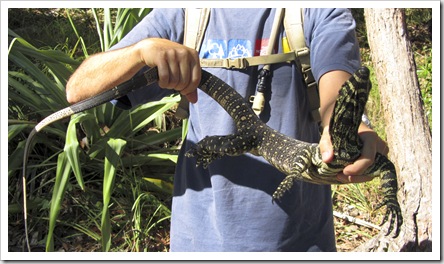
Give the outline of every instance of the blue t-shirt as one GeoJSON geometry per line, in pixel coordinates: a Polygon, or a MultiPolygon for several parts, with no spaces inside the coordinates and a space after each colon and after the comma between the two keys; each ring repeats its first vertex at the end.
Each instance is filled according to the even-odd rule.
{"type": "MultiPolygon", "coordinates": [[[[171,251],[336,251],[333,221],[330,186],[322,186],[299,182],[278,202],[272,203],[271,196],[285,176],[260,157],[247,154],[236,157],[225,157],[215,161],[206,169],[197,166],[194,158],[185,158],[183,154],[193,145],[206,136],[231,134],[236,131],[233,120],[216,102],[199,90],[197,103],[190,106],[189,130],[179,156],[174,183],[171,225],[171,251]]],[[[311,51],[311,64],[316,81],[325,73],[332,70],[344,70],[351,73],[360,66],[359,50],[355,34],[355,23],[348,9],[304,9],[304,30],[306,42],[311,51]]],[[[212,9],[210,18],[200,52],[201,58],[230,58],[256,56],[266,49],[274,16],[275,9],[212,9]]],[[[267,102],[260,118],[271,127],[291,137],[310,142],[319,142],[318,125],[310,120],[306,93],[300,73],[294,63],[272,64],[271,90],[266,93],[267,102]]],[[[160,37],[183,43],[184,9],[155,9],[132,30],[115,48],[125,47],[148,37],[160,37]]],[[[255,94],[257,81],[258,67],[251,67],[245,70],[205,69],[233,86],[245,99],[255,94]]],[[[132,106],[158,99],[172,91],[153,86],[146,89],[140,89],[127,96],[132,106]]],[[[282,40],[285,34],[282,26],[276,52],[282,52],[282,40]]]]}

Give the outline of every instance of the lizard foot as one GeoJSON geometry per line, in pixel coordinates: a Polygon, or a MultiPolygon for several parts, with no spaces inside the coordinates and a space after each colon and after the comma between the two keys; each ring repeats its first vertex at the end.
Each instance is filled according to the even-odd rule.
{"type": "Polygon", "coordinates": [[[195,157],[196,159],[196,167],[202,165],[203,168],[207,168],[209,164],[210,164],[215,160],[220,158],[224,155],[221,155],[202,146],[201,145],[199,141],[199,144],[195,146],[192,147],[189,151],[185,153],[185,156],[189,158],[191,157],[195,157]]]}
{"type": "Polygon", "coordinates": [[[285,193],[286,191],[290,190],[294,183],[298,178],[296,175],[289,175],[285,177],[285,178],[280,184],[277,188],[272,197],[273,199],[273,201],[280,200],[285,193]]]}
{"type": "Polygon", "coordinates": [[[395,235],[394,233],[393,238],[399,237],[398,236],[400,232],[400,228],[403,223],[403,219],[399,203],[398,202],[396,196],[388,196],[390,197],[385,197],[383,202],[379,205],[377,206],[376,210],[381,208],[381,207],[385,206],[387,207],[385,215],[382,221],[381,226],[385,224],[389,219],[390,218],[389,226],[386,235],[387,237],[394,229],[395,231],[395,235]],[[396,220],[396,229],[395,226],[395,218],[396,220]]]}

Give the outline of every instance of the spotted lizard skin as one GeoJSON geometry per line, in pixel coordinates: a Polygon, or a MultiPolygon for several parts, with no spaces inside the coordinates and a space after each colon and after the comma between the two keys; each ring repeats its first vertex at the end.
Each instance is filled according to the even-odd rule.
{"type": "MultiPolygon", "coordinates": [[[[202,165],[205,169],[213,161],[226,155],[237,156],[248,152],[262,157],[287,176],[277,188],[273,195],[273,200],[278,200],[290,190],[296,180],[317,184],[343,184],[336,179],[337,173],[342,171],[345,166],[352,163],[360,156],[363,144],[358,135],[358,130],[371,86],[369,79],[369,70],[361,66],[342,87],[337,98],[329,126],[329,130],[334,151],[334,158],[332,162],[327,164],[322,161],[319,145],[300,141],[289,137],[269,127],[258,118],[245,100],[232,88],[216,77],[204,71],[202,77],[200,89],[219,103],[232,117],[237,127],[237,133],[223,136],[208,136],[201,140],[186,153],[186,157],[195,157],[197,161],[196,166],[202,165]]],[[[384,194],[383,202],[377,208],[386,206],[386,212],[381,225],[390,220],[387,235],[395,231],[394,237],[398,237],[403,220],[400,207],[397,198],[397,178],[394,165],[388,158],[377,152],[374,164],[367,169],[364,174],[373,177],[381,177],[381,187],[384,194]]]]}

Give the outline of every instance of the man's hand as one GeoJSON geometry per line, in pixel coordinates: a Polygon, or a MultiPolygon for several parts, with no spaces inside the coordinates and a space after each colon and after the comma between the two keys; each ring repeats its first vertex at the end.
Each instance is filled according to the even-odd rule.
{"type": "Polygon", "coordinates": [[[197,102],[197,91],[196,89],[199,84],[201,77],[201,73],[200,62],[197,51],[177,43],[163,39],[146,39],[136,44],[136,48],[139,53],[141,62],[145,65],[152,67],[157,66],[159,77],[159,86],[163,88],[173,89],[186,96],[189,102],[193,103],[197,102]]]}
{"type": "MultiPolygon", "coordinates": [[[[373,178],[369,176],[362,175],[368,167],[374,163],[374,159],[377,152],[387,156],[388,152],[388,146],[372,129],[368,128],[365,124],[361,124],[358,133],[363,143],[363,147],[361,155],[354,163],[349,165],[344,168],[343,172],[337,175],[338,180],[344,183],[359,183],[372,180],[373,178]]],[[[320,148],[323,161],[327,163],[333,161],[333,149],[328,128],[328,126],[326,126],[323,131],[320,141],[320,148]]]]}
{"type": "MultiPolygon", "coordinates": [[[[319,143],[323,161],[327,163],[332,162],[334,155],[328,126],[330,119],[338,93],[344,83],[350,78],[351,74],[343,71],[331,71],[321,76],[319,83],[320,101],[321,105],[320,112],[322,118],[321,123],[324,127],[321,138],[319,143]]],[[[387,156],[388,150],[387,144],[371,129],[362,122],[357,132],[363,142],[363,147],[361,155],[354,163],[347,166],[343,169],[343,172],[337,175],[338,180],[344,183],[358,183],[371,180],[373,177],[362,175],[368,167],[374,163],[375,156],[377,152],[387,156]]]]}

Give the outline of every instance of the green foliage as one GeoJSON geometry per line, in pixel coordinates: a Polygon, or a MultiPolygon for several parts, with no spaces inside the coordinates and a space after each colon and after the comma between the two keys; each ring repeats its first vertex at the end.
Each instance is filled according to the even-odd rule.
{"type": "MultiPolygon", "coordinates": [[[[51,251],[60,248],[61,241],[84,237],[85,243],[91,242],[91,250],[98,248],[102,242],[102,250],[139,251],[149,250],[168,251],[168,235],[157,236],[168,229],[169,210],[172,187],[172,175],[177,157],[177,143],[186,131],[168,119],[168,109],[176,104],[179,98],[171,97],[158,102],[148,103],[130,111],[123,111],[108,103],[72,117],[70,121],[61,121],[53,124],[36,135],[34,147],[29,159],[28,194],[30,232],[38,237],[33,246],[46,245],[46,250],[51,251]],[[114,161],[119,155],[119,162],[114,161]]],[[[20,177],[25,138],[39,120],[67,105],[64,88],[71,73],[80,63],[82,59],[101,50],[107,50],[127,33],[151,9],[117,9],[12,9],[8,11],[9,27],[17,30],[9,30],[8,115],[8,196],[9,226],[12,233],[23,241],[20,177]],[[20,20],[37,22],[24,23],[20,20]],[[20,23],[27,26],[19,28],[20,23]]],[[[431,96],[432,50],[427,27],[431,18],[431,9],[406,9],[407,25],[413,44],[425,109],[431,126],[431,96]]],[[[334,187],[335,210],[346,204],[359,209],[368,221],[381,218],[373,210],[376,197],[380,197],[378,180],[359,185],[334,187]]],[[[384,123],[382,117],[376,79],[372,77],[373,87],[367,111],[378,134],[385,138],[384,123]]],[[[357,30],[363,62],[371,68],[363,13],[363,9],[351,9],[357,22],[357,30]]],[[[368,236],[365,230],[362,236],[368,236]]]]}
{"type": "Polygon", "coordinates": [[[116,139],[110,138],[107,142],[105,153],[104,175],[103,186],[103,199],[102,222],[101,226],[102,236],[102,249],[105,251],[109,251],[111,247],[111,225],[109,209],[112,194],[114,187],[116,172],[122,151],[127,142],[121,139],[116,139]]]}
{"type": "MultiPolygon", "coordinates": [[[[178,128],[167,131],[165,113],[176,104],[179,98],[175,96],[156,102],[147,103],[129,111],[123,111],[108,103],[72,117],[70,121],[57,122],[36,135],[35,146],[31,152],[28,179],[31,188],[28,198],[43,197],[50,204],[48,221],[49,225],[46,235],[46,251],[53,251],[58,225],[68,226],[96,240],[100,235],[102,243],[102,250],[112,250],[111,239],[117,235],[115,228],[116,222],[114,212],[121,210],[126,206],[117,201],[125,196],[125,204],[130,203],[128,215],[134,214],[139,219],[128,223],[137,223],[139,229],[141,223],[145,223],[141,211],[151,216],[149,233],[164,220],[169,218],[169,211],[160,208],[165,208],[163,200],[167,202],[171,194],[171,182],[177,156],[177,147],[169,146],[169,142],[178,141],[182,130],[178,128]],[[92,190],[90,186],[102,184],[102,202],[88,205],[81,204],[76,208],[95,220],[83,224],[61,219],[61,212],[68,210],[64,206],[66,193],[72,200],[75,196],[71,192],[82,195],[79,190],[87,192],[92,190]],[[140,197],[150,197],[151,206],[146,202],[141,202],[140,197]],[[91,230],[90,223],[96,228],[96,231],[91,230]],[[124,186],[129,180],[130,186],[124,186]],[[101,219],[99,225],[96,219],[101,219]]],[[[11,120],[8,127],[9,151],[9,178],[11,183],[16,182],[21,169],[24,143],[27,133],[37,122],[48,115],[67,106],[64,88],[71,73],[81,63],[73,57],[78,49],[83,50],[79,58],[87,57],[89,48],[77,30],[73,18],[68,18],[77,38],[71,51],[61,51],[48,48],[37,48],[10,30],[9,61],[9,114],[11,120]]],[[[97,25],[103,25],[103,31],[100,31],[101,47],[105,50],[118,41],[141,19],[148,13],[150,9],[120,9],[116,10],[93,10],[97,25]]],[[[39,219],[47,219],[38,216],[48,213],[41,207],[30,209],[31,232],[37,232],[42,236],[39,219]]],[[[21,192],[14,183],[10,187],[10,208],[19,203],[21,192]]],[[[126,236],[126,241],[133,240],[126,236]]],[[[132,228],[125,225],[121,228],[132,228]]]]}
{"type": "Polygon", "coordinates": [[[121,39],[139,22],[141,18],[145,17],[151,10],[147,8],[134,9],[128,8],[119,8],[114,12],[110,9],[104,9],[103,26],[101,28],[98,12],[96,9],[92,9],[94,16],[96,20],[96,25],[98,33],[100,39],[101,47],[102,51],[105,51],[115,44],[121,39]]]}
{"type": "Polygon", "coordinates": [[[53,190],[53,195],[51,201],[49,221],[49,227],[48,236],[46,242],[46,246],[47,250],[52,251],[54,250],[53,233],[58,216],[60,211],[61,203],[64,197],[70,172],[71,172],[71,167],[64,153],[63,152],[59,154],[57,164],[57,168],[55,182],[53,190]]]}
{"type": "MultiPolygon", "coordinates": [[[[68,105],[64,95],[64,87],[73,67],[77,66],[79,63],[60,51],[38,49],[13,32],[9,30],[10,41],[8,58],[13,65],[8,73],[9,116],[10,120],[8,144],[8,148],[15,159],[8,159],[9,171],[9,179],[13,182],[18,175],[22,164],[17,162],[24,153],[24,140],[22,140],[24,131],[32,126],[33,122],[26,122],[20,125],[14,125],[20,121],[15,118],[26,118],[30,116],[36,118],[42,115],[47,115],[68,105]],[[15,109],[20,109],[20,114],[13,114],[15,109]]],[[[30,181],[34,187],[35,183],[41,184],[41,177],[46,177],[48,172],[57,168],[53,162],[45,157],[57,155],[61,150],[56,139],[51,147],[41,143],[48,141],[48,136],[53,137],[53,135],[64,137],[65,128],[63,124],[57,124],[46,131],[51,135],[43,135],[36,139],[37,145],[42,145],[44,155],[31,155],[30,160],[36,165],[30,170],[31,174],[30,181]]],[[[52,199],[51,212],[52,217],[57,217],[60,200],[63,199],[64,185],[59,185],[61,181],[66,183],[66,171],[62,172],[57,169],[56,178],[56,185],[52,199]]],[[[65,159],[60,158],[60,168],[65,168],[65,159]]],[[[51,222],[49,229],[55,228],[51,222]]],[[[13,197],[13,201],[18,201],[17,197],[13,197]]],[[[50,241],[47,246],[53,246],[50,241]]],[[[31,200],[32,194],[27,198],[31,200]]]]}
{"type": "Polygon", "coordinates": [[[424,111],[429,123],[430,129],[432,128],[432,52],[431,48],[425,47],[423,52],[417,52],[415,58],[417,62],[418,67],[417,71],[419,82],[421,88],[421,92],[424,104],[424,111]]]}
{"type": "Polygon", "coordinates": [[[421,25],[427,24],[428,22],[432,20],[432,9],[430,8],[406,8],[405,10],[406,20],[406,24],[410,26],[411,27],[418,27],[421,25]]]}

